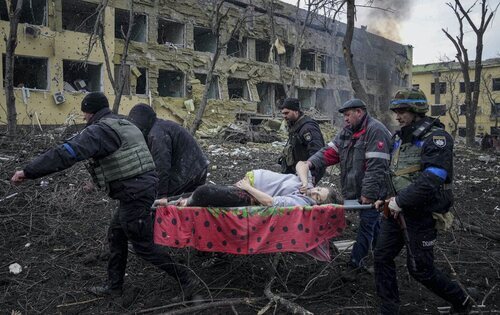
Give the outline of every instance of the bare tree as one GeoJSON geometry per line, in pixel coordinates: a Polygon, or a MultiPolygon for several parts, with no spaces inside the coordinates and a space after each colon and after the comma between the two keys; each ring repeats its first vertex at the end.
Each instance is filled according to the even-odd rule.
{"type": "Polygon", "coordinates": [[[10,27],[9,36],[6,40],[5,72],[5,88],[7,112],[8,129],[9,135],[15,135],[17,132],[17,121],[16,100],[14,92],[14,74],[15,52],[17,45],[17,33],[21,8],[22,10],[23,0],[15,0],[10,1],[9,12],[10,27]]]}
{"type": "Polygon", "coordinates": [[[124,44],[120,62],[120,69],[118,78],[115,78],[112,71],[109,53],[108,53],[104,36],[105,14],[105,10],[108,5],[108,0],[102,0],[96,10],[98,16],[95,23],[93,32],[89,38],[88,47],[86,55],[86,61],[89,58],[93,48],[98,40],[100,42],[104,57],[106,66],[106,71],[114,91],[115,97],[112,108],[112,111],[116,114],[118,113],[122,95],[125,87],[126,69],[125,65],[128,57],[128,53],[134,21],[134,1],[129,1],[130,5],[128,26],[127,33],[122,29],[121,31],[124,38],[124,44]]]}
{"type": "Polygon", "coordinates": [[[359,78],[355,67],[351,47],[353,36],[354,31],[355,9],[355,0],[347,0],[347,22],[346,33],[343,40],[343,53],[351,83],[351,85],[354,91],[354,97],[362,100],[366,103],[368,103],[368,97],[366,91],[359,78]]]}
{"type": "Polygon", "coordinates": [[[461,72],[453,68],[452,62],[445,62],[444,65],[447,71],[441,74],[441,77],[446,84],[449,92],[450,98],[447,103],[446,109],[446,113],[450,118],[451,123],[450,130],[450,134],[455,138],[457,134],[459,121],[461,98],[457,90],[457,85],[461,76],[461,72]]]}
{"type": "Polygon", "coordinates": [[[214,35],[216,43],[215,51],[210,60],[209,69],[207,73],[205,86],[200,104],[193,122],[190,129],[190,133],[194,135],[201,124],[202,119],[207,105],[209,92],[211,87],[214,71],[222,50],[226,48],[228,43],[240,30],[247,19],[248,13],[250,6],[246,7],[244,14],[239,15],[239,18],[233,23],[227,23],[230,20],[229,13],[230,8],[225,8],[224,5],[227,0],[215,0],[212,2],[211,23],[211,30],[214,35]],[[226,29],[222,28],[226,25],[226,29]]]}
{"type": "Polygon", "coordinates": [[[473,9],[478,2],[477,0],[466,10],[462,5],[461,0],[455,0],[454,4],[450,2],[446,4],[453,10],[459,24],[459,34],[455,37],[451,36],[449,32],[443,28],[442,30],[455,47],[457,52],[456,57],[460,64],[465,86],[466,127],[466,144],[471,146],[475,145],[475,121],[477,112],[480,89],[482,66],[483,37],[498,7],[498,4],[495,9],[488,13],[489,9],[486,0],[480,2],[481,8],[479,25],[475,24],[471,17],[473,9]],[[471,69],[469,62],[468,52],[464,42],[464,19],[472,29],[476,36],[476,53],[474,67],[474,82],[473,89],[471,89],[471,81],[469,73],[471,69]]]}

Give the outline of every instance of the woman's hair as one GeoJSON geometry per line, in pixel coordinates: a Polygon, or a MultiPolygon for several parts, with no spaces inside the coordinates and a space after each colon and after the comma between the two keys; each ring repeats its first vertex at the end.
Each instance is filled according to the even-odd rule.
{"type": "Polygon", "coordinates": [[[328,187],[328,194],[326,199],[324,203],[322,204],[341,204],[343,203],[343,199],[339,193],[332,187],[328,187]]]}

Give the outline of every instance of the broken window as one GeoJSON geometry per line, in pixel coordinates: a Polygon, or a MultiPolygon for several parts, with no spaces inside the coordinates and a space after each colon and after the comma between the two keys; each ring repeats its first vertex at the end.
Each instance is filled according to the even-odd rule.
{"type": "Polygon", "coordinates": [[[272,83],[267,83],[263,82],[257,84],[257,90],[259,97],[260,100],[257,106],[257,109],[258,113],[265,114],[271,114],[273,113],[274,101],[274,88],[272,83]]]}
{"type": "MultiPolygon", "coordinates": [[[[459,85],[459,92],[461,93],[465,93],[465,82],[460,82],[459,85]]],[[[474,82],[470,82],[470,85],[469,85],[471,93],[474,89],[474,82]]]]}
{"type": "Polygon", "coordinates": [[[269,41],[256,39],[255,42],[255,55],[256,61],[264,62],[268,62],[269,60],[269,54],[271,46],[270,45],[269,41]]]}
{"type": "MultiPolygon", "coordinates": [[[[218,82],[218,77],[216,76],[212,76],[212,81],[208,94],[208,99],[220,99],[219,89],[218,82]]],[[[195,73],[195,78],[199,80],[201,84],[206,85],[207,74],[195,73]]]]}
{"type": "Polygon", "coordinates": [[[66,0],[62,0],[62,29],[67,30],[91,34],[93,32],[97,17],[97,4],[85,2],[85,1],[66,0]]]}
{"type": "Polygon", "coordinates": [[[500,78],[493,78],[492,81],[492,90],[495,91],[500,91],[500,78]]]}
{"type": "MultiPolygon", "coordinates": [[[[440,82],[439,85],[439,93],[442,94],[446,94],[446,82],[440,82]]],[[[435,84],[433,81],[431,84],[431,94],[434,95],[435,93],[435,84]]]]}
{"type": "Polygon", "coordinates": [[[132,73],[136,78],[136,89],[135,93],[141,95],[146,95],[149,88],[148,85],[148,73],[146,68],[138,68],[140,67],[136,68],[139,72],[133,70],[135,68],[132,68],[132,73]]]}
{"type": "MultiPolygon", "coordinates": [[[[19,56],[14,56],[14,87],[47,90],[48,88],[48,58],[42,58],[19,56]]],[[[3,78],[5,79],[5,71],[6,67],[5,62],[5,54],[2,59],[3,71],[3,78]]],[[[3,83],[5,87],[5,80],[3,80],[3,83]]]]}
{"type": "Polygon", "coordinates": [[[446,114],[446,105],[432,105],[431,108],[431,116],[441,116],[446,114]]]}
{"type": "Polygon", "coordinates": [[[312,108],[314,108],[315,100],[315,95],[314,90],[306,89],[297,89],[298,93],[298,98],[300,102],[302,110],[306,110],[312,108]]]}
{"type": "Polygon", "coordinates": [[[347,69],[346,64],[344,58],[345,57],[337,57],[337,69],[336,74],[344,76],[347,76],[347,69]]]}
{"type": "Polygon", "coordinates": [[[351,99],[350,91],[346,90],[341,90],[340,89],[339,94],[340,100],[342,105],[343,104],[349,100],[351,99]]]}
{"type": "Polygon", "coordinates": [[[366,79],[369,80],[376,80],[377,78],[377,66],[373,65],[366,64],[366,79]]]}
{"type": "Polygon", "coordinates": [[[414,89],[420,89],[420,85],[418,84],[413,84],[412,87],[414,89]]]}
{"type": "MultiPolygon", "coordinates": [[[[147,42],[147,15],[134,12],[133,23],[132,29],[131,31],[130,40],[140,42],[147,42]]],[[[121,39],[125,39],[129,28],[130,16],[130,10],[115,9],[115,38],[121,39]]]]}
{"type": "Polygon", "coordinates": [[[295,46],[286,44],[285,47],[286,50],[285,55],[281,55],[282,61],[287,67],[292,67],[293,59],[294,47],[295,46]]]}
{"type": "Polygon", "coordinates": [[[126,65],[128,64],[123,65],[124,69],[123,78],[122,77],[121,64],[115,64],[114,67],[114,79],[116,84],[118,84],[118,88],[120,89],[123,83],[123,90],[122,95],[130,95],[130,65],[126,65]]]}
{"type": "Polygon", "coordinates": [[[315,71],[315,55],[316,57],[314,50],[306,50],[306,49],[301,51],[301,54],[300,69],[303,70],[315,71]]]}
{"type": "Polygon", "coordinates": [[[177,71],[171,71],[159,69],[158,86],[158,90],[159,96],[163,97],[167,96],[172,97],[183,97],[184,93],[184,73],[177,71]]]}
{"type": "Polygon", "coordinates": [[[331,113],[333,108],[333,103],[334,97],[333,90],[329,89],[317,89],[316,92],[316,108],[322,112],[323,113],[331,113]]]}
{"type": "Polygon", "coordinates": [[[331,56],[325,55],[320,55],[319,58],[321,66],[321,72],[324,73],[329,74],[333,74],[333,59],[331,56]]]}
{"type": "Polygon", "coordinates": [[[91,92],[98,91],[102,91],[102,77],[101,64],[97,64],[66,60],[63,60],[63,73],[64,87],[65,91],[72,92],[79,91],[81,90],[91,92]]]}
{"type": "Polygon", "coordinates": [[[177,22],[171,21],[161,18],[159,18],[158,23],[158,44],[172,44],[176,47],[184,47],[184,33],[185,28],[183,24],[177,22]]]}
{"type": "Polygon", "coordinates": [[[215,53],[216,49],[216,39],[211,29],[207,28],[198,27],[194,27],[194,50],[198,51],[215,53]]]}
{"type": "Polygon", "coordinates": [[[228,56],[242,58],[246,58],[247,44],[246,38],[242,38],[240,42],[237,38],[232,37],[229,41],[227,45],[227,48],[226,53],[228,56]]]}
{"type": "MultiPolygon", "coordinates": [[[[23,1],[22,7],[19,18],[19,23],[24,23],[36,25],[47,25],[47,0],[30,0],[28,1],[23,1]]],[[[0,19],[2,20],[9,21],[9,9],[7,5],[8,1],[2,0],[0,2],[0,19]]],[[[14,6],[16,6],[17,2],[16,0],[11,0],[15,3],[14,6]]]]}
{"type": "Polygon", "coordinates": [[[250,100],[250,96],[249,91],[247,84],[247,80],[232,78],[228,78],[227,81],[229,98],[231,99],[235,99],[239,98],[241,99],[250,100]]]}

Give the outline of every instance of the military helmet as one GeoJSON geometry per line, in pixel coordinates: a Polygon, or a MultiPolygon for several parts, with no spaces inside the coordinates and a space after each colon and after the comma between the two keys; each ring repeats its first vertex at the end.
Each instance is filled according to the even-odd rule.
{"type": "Polygon", "coordinates": [[[343,114],[346,110],[356,108],[361,108],[366,109],[366,103],[359,99],[351,99],[343,104],[339,109],[338,111],[343,114]]]}
{"type": "Polygon", "coordinates": [[[407,110],[414,113],[421,114],[425,114],[429,108],[425,94],[419,89],[404,89],[396,92],[394,99],[390,103],[390,110],[403,109],[407,110]]]}

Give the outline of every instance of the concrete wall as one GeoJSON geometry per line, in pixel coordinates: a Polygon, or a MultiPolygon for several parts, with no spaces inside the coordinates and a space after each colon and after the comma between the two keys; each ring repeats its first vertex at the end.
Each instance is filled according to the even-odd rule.
{"type": "MultiPolygon", "coordinates": [[[[194,106],[198,105],[203,87],[194,77],[194,73],[204,73],[208,71],[211,53],[195,51],[194,33],[196,27],[209,27],[211,15],[209,6],[203,1],[180,1],[166,0],[158,1],[136,0],[134,4],[134,11],[147,17],[147,42],[132,42],[129,48],[127,62],[131,67],[147,69],[148,88],[145,94],[135,95],[137,77],[130,73],[131,94],[122,96],[120,113],[127,114],[132,106],[140,102],[151,104],[161,117],[172,119],[187,124],[192,120],[193,112],[188,111],[184,101],[193,100],[194,106]],[[159,18],[184,24],[184,43],[176,45],[161,44],[157,43],[159,18]],[[182,85],[181,97],[160,96],[158,79],[161,71],[176,71],[181,73],[182,85]]],[[[41,34],[35,37],[25,34],[26,23],[19,24],[17,56],[48,57],[48,88],[41,90],[29,89],[29,98],[22,88],[15,88],[19,124],[41,123],[46,124],[59,124],[76,117],[79,124],[79,105],[85,93],[65,91],[63,79],[63,60],[82,61],[87,50],[90,35],[64,29],[61,14],[65,0],[47,0],[47,26],[39,26],[41,34]],[[63,92],[66,102],[56,105],[52,95],[57,92],[63,92]]],[[[259,99],[256,85],[261,82],[281,84],[281,79],[290,80],[292,70],[286,67],[281,70],[275,62],[255,62],[255,39],[269,40],[269,16],[262,12],[267,7],[264,2],[254,2],[254,16],[241,31],[241,37],[246,38],[247,58],[230,57],[223,53],[215,70],[218,80],[221,99],[210,101],[203,122],[203,127],[209,128],[230,122],[234,119],[234,113],[240,111],[256,112],[259,99]],[[230,100],[226,82],[228,77],[247,80],[250,100],[230,100]]],[[[409,85],[411,81],[411,46],[405,46],[372,34],[363,29],[356,29],[353,43],[356,65],[369,95],[373,95],[374,104],[369,105],[376,111],[387,109],[389,96],[399,87],[409,85]],[[367,68],[375,69],[375,75],[367,75],[367,68]]],[[[327,115],[332,115],[342,103],[341,95],[345,97],[353,96],[348,77],[339,73],[343,57],[341,45],[345,27],[343,23],[333,23],[328,32],[316,23],[306,30],[303,48],[314,51],[316,64],[315,71],[301,71],[296,84],[300,88],[315,91],[322,88],[322,95],[333,95],[332,99],[317,106],[327,115]],[[333,62],[331,74],[321,73],[319,55],[328,55],[333,62]],[[325,93],[325,88],[333,93],[325,93]]],[[[105,39],[107,51],[113,63],[119,64],[123,47],[123,40],[115,38],[114,8],[129,10],[128,1],[111,1],[105,12],[105,39]]],[[[293,44],[296,34],[293,22],[287,17],[294,16],[295,7],[281,2],[277,7],[276,34],[284,43],[293,44]]],[[[101,65],[102,90],[113,103],[114,93],[107,75],[102,49],[97,42],[88,61],[101,65]]],[[[240,6],[229,3],[229,17],[223,32],[241,15],[244,9],[240,6]]],[[[0,21],[0,35],[7,36],[9,31],[8,21],[0,21]]],[[[260,104],[268,113],[275,110],[274,98],[270,97],[270,104],[260,104]]],[[[0,124],[6,124],[6,111],[0,111],[0,124]]],[[[0,92],[0,105],[5,109],[5,92],[0,92]]],[[[0,51],[5,52],[5,41],[0,42],[0,51]]],[[[318,99],[314,94],[311,98],[313,102],[318,99]]],[[[114,64],[111,70],[114,74],[114,64]]]]}

